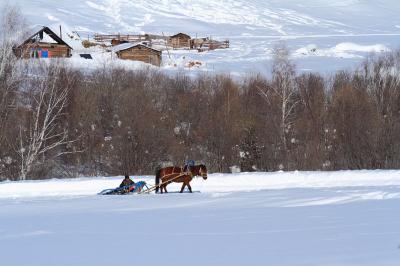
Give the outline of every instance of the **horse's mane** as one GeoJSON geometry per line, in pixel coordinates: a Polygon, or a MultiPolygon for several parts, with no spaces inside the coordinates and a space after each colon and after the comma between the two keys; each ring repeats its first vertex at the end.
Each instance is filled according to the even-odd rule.
{"type": "Polygon", "coordinates": [[[204,168],[207,169],[206,165],[204,164],[198,164],[200,165],[195,165],[200,168],[204,168]]]}

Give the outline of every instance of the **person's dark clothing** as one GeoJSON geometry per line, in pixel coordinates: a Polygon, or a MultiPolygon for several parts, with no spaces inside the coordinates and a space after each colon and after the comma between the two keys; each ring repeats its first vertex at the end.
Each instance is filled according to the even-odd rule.
{"type": "Polygon", "coordinates": [[[183,168],[183,172],[191,172],[191,168],[195,165],[195,161],[193,160],[190,160],[186,161],[184,166],[183,168]]]}
{"type": "Polygon", "coordinates": [[[122,182],[119,187],[121,188],[123,187],[130,186],[135,184],[134,181],[132,181],[129,177],[125,177],[123,181],[122,182]]]}

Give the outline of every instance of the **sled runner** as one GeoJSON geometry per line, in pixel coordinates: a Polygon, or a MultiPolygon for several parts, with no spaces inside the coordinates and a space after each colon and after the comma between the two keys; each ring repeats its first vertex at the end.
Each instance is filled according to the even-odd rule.
{"type": "Polygon", "coordinates": [[[141,192],[144,188],[148,189],[146,182],[142,181],[139,181],[134,184],[129,186],[120,187],[112,189],[107,189],[100,192],[99,195],[119,195],[132,194],[141,192]]]}

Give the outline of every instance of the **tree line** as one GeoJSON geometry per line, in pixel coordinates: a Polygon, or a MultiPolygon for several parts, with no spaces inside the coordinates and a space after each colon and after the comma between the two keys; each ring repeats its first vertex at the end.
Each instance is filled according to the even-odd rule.
{"type": "Polygon", "coordinates": [[[129,70],[109,65],[90,72],[73,68],[65,61],[17,60],[11,51],[15,38],[10,37],[19,21],[9,22],[19,16],[11,16],[3,25],[0,47],[0,180],[39,179],[43,178],[131,174],[151,174],[163,163],[181,164],[188,159],[200,160],[213,172],[228,172],[235,168],[244,171],[369,169],[400,168],[400,51],[369,56],[355,71],[340,71],[329,76],[322,76],[317,73],[297,73],[286,46],[279,45],[274,48],[271,74],[267,77],[262,75],[249,75],[239,79],[227,75],[203,74],[193,78],[181,73],[170,75],[151,69],[129,70]]]}

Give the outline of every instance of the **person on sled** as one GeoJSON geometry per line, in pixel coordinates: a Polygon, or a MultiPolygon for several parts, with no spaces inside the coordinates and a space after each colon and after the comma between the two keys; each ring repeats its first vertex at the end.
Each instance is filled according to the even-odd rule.
{"type": "Polygon", "coordinates": [[[193,160],[187,160],[185,163],[183,168],[183,172],[191,172],[191,168],[195,165],[195,161],[193,160]]]}
{"type": "Polygon", "coordinates": [[[124,192],[127,193],[134,190],[135,188],[135,182],[130,179],[129,175],[125,175],[125,177],[121,183],[119,187],[119,188],[124,189],[124,192]]]}

